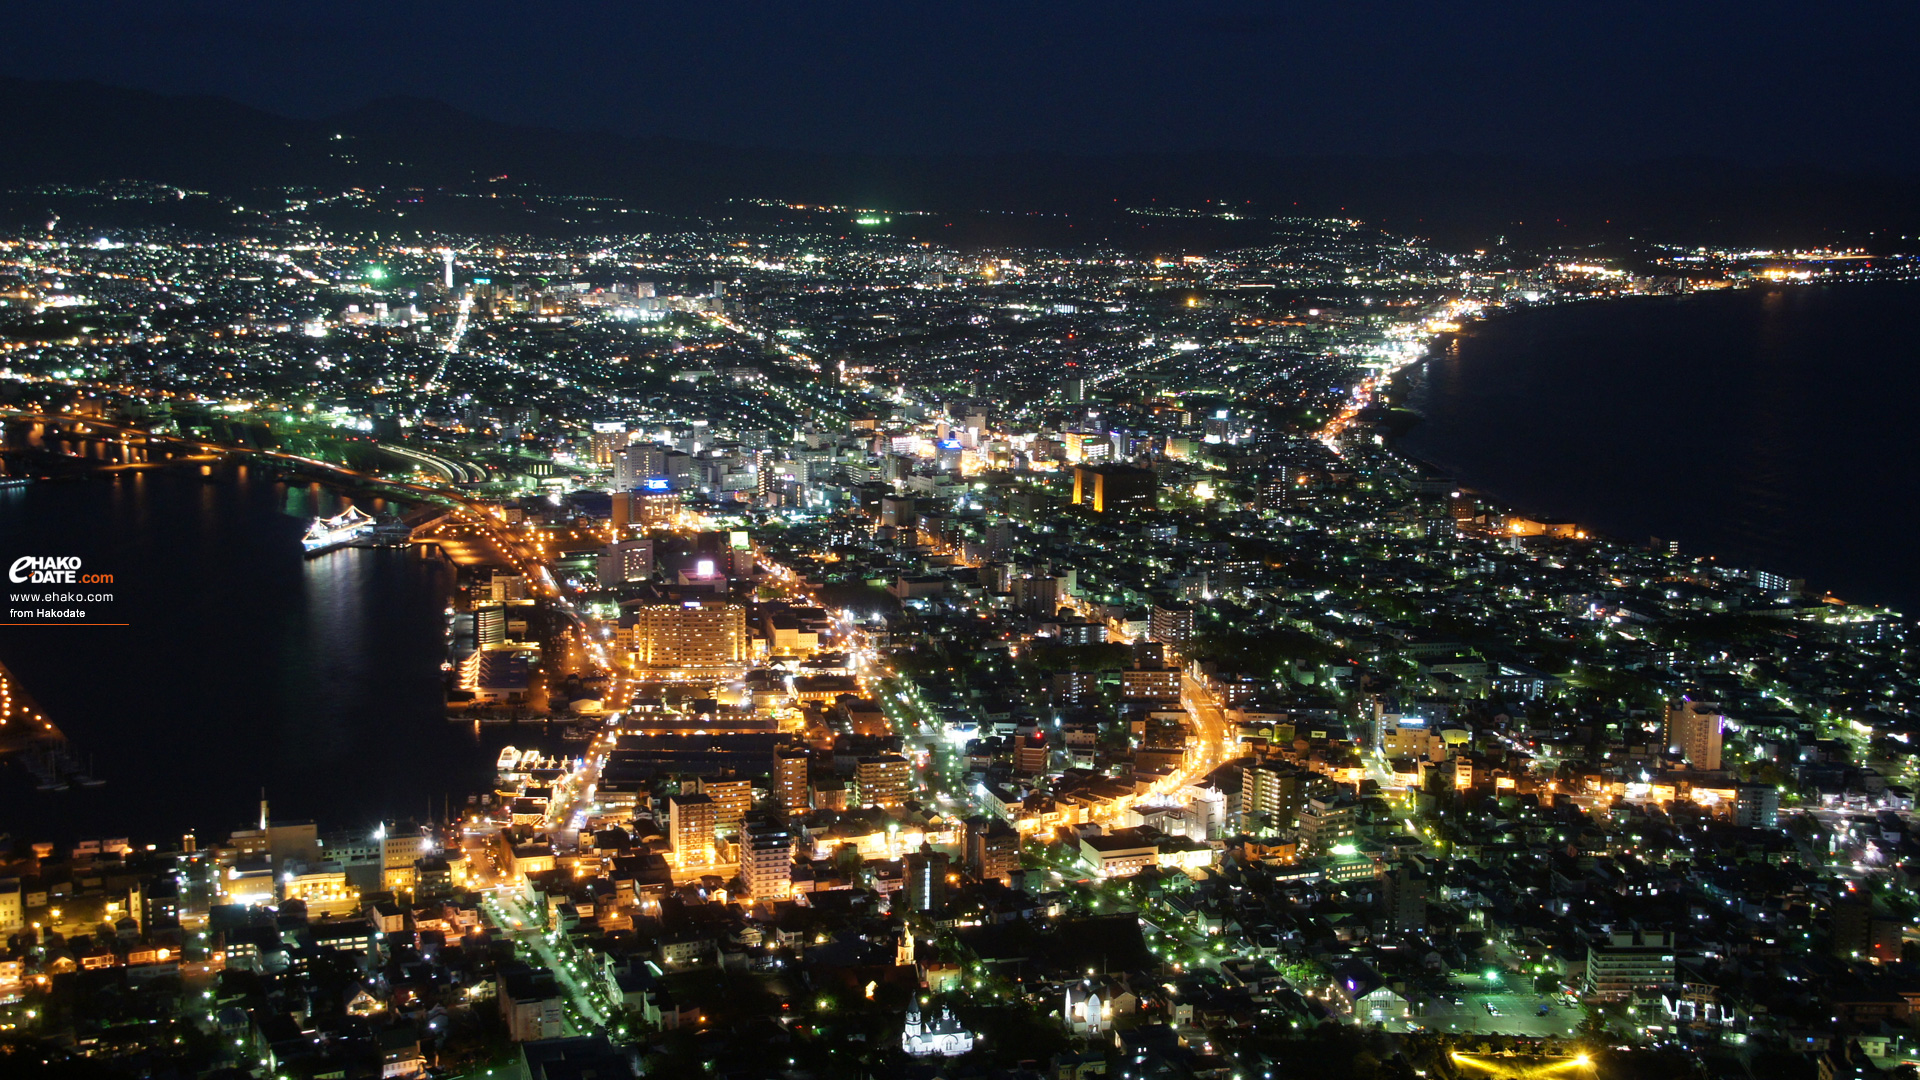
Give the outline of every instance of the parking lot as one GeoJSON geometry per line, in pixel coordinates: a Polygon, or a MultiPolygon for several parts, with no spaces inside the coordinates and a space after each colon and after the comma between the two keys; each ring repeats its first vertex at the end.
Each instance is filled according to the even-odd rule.
{"type": "Polygon", "coordinates": [[[1417,1027],[1428,1031],[1563,1037],[1573,1034],[1583,1016],[1580,1006],[1571,1002],[1563,995],[1544,995],[1533,992],[1492,992],[1455,989],[1448,996],[1433,999],[1421,1013],[1410,1018],[1404,1026],[1389,1022],[1389,1030],[1404,1030],[1417,1027]]]}

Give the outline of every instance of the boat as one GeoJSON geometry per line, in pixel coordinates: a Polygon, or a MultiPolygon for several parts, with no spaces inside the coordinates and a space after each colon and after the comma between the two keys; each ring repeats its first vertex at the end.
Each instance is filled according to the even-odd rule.
{"type": "Polygon", "coordinates": [[[302,540],[306,556],[313,557],[343,547],[352,546],[372,537],[376,519],[355,507],[349,506],[345,511],[331,518],[315,518],[302,540]]]}

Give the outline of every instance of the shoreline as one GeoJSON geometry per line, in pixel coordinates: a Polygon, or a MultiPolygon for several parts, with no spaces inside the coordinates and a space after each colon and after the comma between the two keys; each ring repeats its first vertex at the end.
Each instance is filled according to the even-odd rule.
{"type": "MultiPolygon", "coordinates": [[[[1786,281],[1752,281],[1724,289],[1665,295],[1640,294],[1602,297],[1583,297],[1498,308],[1430,338],[1424,355],[1394,371],[1385,382],[1385,395],[1376,392],[1378,406],[1410,413],[1419,419],[1411,427],[1383,436],[1384,449],[1394,457],[1479,496],[1488,508],[1541,519],[1540,508],[1516,499],[1499,480],[1470,480],[1462,471],[1407,448],[1407,439],[1429,423],[1430,414],[1411,405],[1411,397],[1431,379],[1429,364],[1446,357],[1461,339],[1475,336],[1474,327],[1512,321],[1514,317],[1595,303],[1646,300],[1684,301],[1703,296],[1736,296],[1756,291],[1786,293],[1826,286],[1901,286],[1920,289],[1920,277],[1892,277],[1867,280],[1786,281]]],[[[1544,512],[1545,519],[1573,521],[1587,536],[1615,544],[1651,550],[1652,544],[1623,537],[1619,532],[1587,525],[1585,513],[1544,512]]],[[[1702,545],[1694,557],[1730,566],[1751,568],[1755,557],[1731,555],[1720,546],[1702,545]]],[[[1889,601],[1842,601],[1893,612],[1908,620],[1915,617],[1909,609],[1889,601]]],[[[1808,584],[1803,595],[1839,599],[1831,592],[1808,584]]]]}
{"type": "MultiPolygon", "coordinates": [[[[14,541],[71,536],[79,518],[71,506],[98,507],[133,499],[153,515],[139,553],[112,568],[125,585],[141,585],[119,601],[133,605],[134,622],[153,625],[153,614],[166,611],[168,593],[199,580],[193,576],[153,577],[153,560],[180,544],[202,565],[246,564],[248,588],[263,580],[279,595],[283,585],[298,595],[303,578],[339,602],[333,611],[317,606],[298,628],[273,635],[280,648],[314,645],[320,632],[346,626],[353,643],[305,654],[298,686],[320,690],[324,701],[283,712],[270,706],[278,679],[257,677],[258,664],[235,669],[231,660],[219,661],[216,696],[239,694],[269,710],[263,717],[308,732],[339,723],[349,744],[371,748],[396,735],[419,754],[440,755],[448,743],[485,747],[494,739],[467,735],[442,719],[438,637],[387,630],[396,613],[385,608],[397,594],[375,591],[373,582],[421,580],[410,564],[433,562],[413,545],[375,556],[385,570],[358,563],[347,578],[312,570],[297,541],[307,517],[289,511],[286,491],[373,507],[376,494],[398,512],[399,500],[380,490],[313,469],[296,469],[238,454],[154,463],[137,470],[76,469],[59,481],[29,485],[55,500],[45,521],[23,512],[8,531],[14,541]],[[380,678],[371,693],[331,697],[328,657],[365,659],[389,652],[396,642],[407,657],[432,649],[426,666],[387,664],[378,670],[405,674],[380,678]],[[207,514],[178,518],[201,501],[200,490],[222,516],[240,513],[238,533],[202,529],[207,514]],[[417,711],[412,705],[422,679],[432,680],[431,711],[417,711]],[[118,480],[126,472],[154,479],[137,487],[118,480]],[[377,708],[372,721],[352,720],[358,709],[377,708]]],[[[227,768],[254,770],[243,747],[253,739],[255,706],[222,700],[203,735],[196,705],[171,705],[129,743],[110,694],[62,688],[88,670],[88,662],[60,659],[64,644],[21,628],[4,658],[18,683],[35,695],[83,760],[97,746],[102,790],[38,791],[16,754],[0,754],[0,782],[7,785],[13,837],[60,844],[119,837],[169,850],[188,832],[205,840],[245,821],[214,806],[190,806],[163,785],[134,774],[145,766],[142,755],[166,742],[170,769],[198,768],[203,746],[227,768]],[[156,816],[182,826],[111,825],[113,804],[151,797],[160,799],[156,816]]],[[[293,811],[344,834],[418,804],[409,792],[396,789],[387,769],[353,781],[365,794],[339,798],[302,782],[297,761],[275,757],[258,762],[258,782],[281,788],[293,811]]],[[[446,778],[420,787],[425,794],[484,792],[492,773],[481,766],[468,771],[451,762],[488,756],[460,752],[446,767],[446,778]]],[[[406,598],[423,595],[428,586],[407,585],[406,598]]],[[[409,606],[404,625],[421,623],[409,606]]],[[[431,604],[434,627],[443,601],[431,604]]],[[[171,627],[148,632],[174,637],[171,627]]],[[[271,650],[246,655],[272,659],[271,650]]]]}

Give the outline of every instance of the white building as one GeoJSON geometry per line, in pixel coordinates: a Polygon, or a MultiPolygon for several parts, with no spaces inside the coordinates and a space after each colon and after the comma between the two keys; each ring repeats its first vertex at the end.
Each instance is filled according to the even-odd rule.
{"type": "Polygon", "coordinates": [[[969,1052],[973,1046],[975,1036],[964,1028],[948,1007],[943,1006],[939,1018],[923,1026],[917,1001],[910,1005],[902,1037],[902,1047],[905,1052],[914,1057],[939,1056],[957,1056],[969,1052]]]}

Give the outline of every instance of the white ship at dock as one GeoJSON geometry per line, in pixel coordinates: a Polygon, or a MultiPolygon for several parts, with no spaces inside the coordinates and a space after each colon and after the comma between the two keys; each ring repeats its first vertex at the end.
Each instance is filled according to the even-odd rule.
{"type": "Polygon", "coordinates": [[[355,546],[364,547],[404,541],[410,532],[405,525],[389,525],[383,524],[357,507],[350,507],[332,518],[315,518],[302,540],[306,556],[311,557],[343,547],[355,546]]]}

